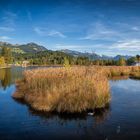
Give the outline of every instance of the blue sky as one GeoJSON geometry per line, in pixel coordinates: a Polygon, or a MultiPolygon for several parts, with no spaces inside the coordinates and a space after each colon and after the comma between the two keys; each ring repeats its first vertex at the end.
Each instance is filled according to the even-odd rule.
{"type": "Polygon", "coordinates": [[[33,42],[43,45],[47,48],[53,50],[68,49],[85,52],[86,51],[91,52],[95,52],[101,54],[113,56],[118,54],[129,55],[133,55],[140,54],[140,0],[0,0],[0,40],[16,44],[17,43],[19,44],[33,42]]]}

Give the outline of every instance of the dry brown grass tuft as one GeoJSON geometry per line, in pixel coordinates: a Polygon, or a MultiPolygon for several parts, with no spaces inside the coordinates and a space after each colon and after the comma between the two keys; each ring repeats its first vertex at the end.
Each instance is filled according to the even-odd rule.
{"type": "Polygon", "coordinates": [[[75,113],[84,111],[89,110],[93,110],[96,108],[100,108],[105,107],[105,105],[109,102],[110,98],[110,91],[108,79],[117,76],[140,76],[140,67],[130,67],[122,66],[124,67],[119,67],[115,66],[117,67],[82,67],[60,68],[53,68],[43,69],[29,70],[24,72],[24,78],[22,81],[18,82],[16,94],[15,92],[13,95],[14,98],[23,99],[33,108],[40,111],[53,111],[62,112],[75,113]]]}
{"type": "Polygon", "coordinates": [[[103,107],[108,103],[110,99],[109,88],[109,84],[107,79],[106,76],[100,76],[104,74],[102,74],[102,70],[98,70],[94,68],[90,67],[74,67],[70,68],[54,68],[33,70],[29,70],[24,73],[24,80],[23,80],[18,84],[16,93],[12,96],[15,98],[19,98],[23,99],[28,103],[36,110],[51,111],[64,112],[68,112],[72,113],[85,111],[89,109],[99,108],[103,107]]]}

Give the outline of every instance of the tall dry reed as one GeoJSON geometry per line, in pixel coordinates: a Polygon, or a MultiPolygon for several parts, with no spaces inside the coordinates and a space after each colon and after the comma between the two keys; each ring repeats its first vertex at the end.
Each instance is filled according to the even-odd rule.
{"type": "Polygon", "coordinates": [[[16,93],[13,94],[13,97],[17,99],[22,99],[26,101],[33,108],[37,110],[46,111],[51,111],[64,112],[75,113],[84,111],[88,110],[92,110],[96,108],[100,108],[105,107],[105,105],[109,102],[110,98],[110,92],[108,79],[111,78],[118,76],[130,76],[136,78],[140,78],[140,67],[119,66],[107,67],[99,67],[93,66],[95,67],[81,67],[59,68],[53,68],[43,69],[29,70],[24,72],[24,79],[21,81],[17,82],[17,89],[16,93]]]}
{"type": "Polygon", "coordinates": [[[73,67],[69,68],[55,68],[31,70],[26,71],[24,74],[24,80],[18,82],[17,87],[17,92],[12,97],[17,98],[24,99],[27,103],[31,105],[31,107],[37,110],[48,111],[67,112],[72,113],[85,111],[90,109],[101,108],[105,106],[109,101],[110,100],[109,87],[109,83],[107,77],[102,74],[102,70],[98,70],[94,68],[90,67],[73,67]]]}

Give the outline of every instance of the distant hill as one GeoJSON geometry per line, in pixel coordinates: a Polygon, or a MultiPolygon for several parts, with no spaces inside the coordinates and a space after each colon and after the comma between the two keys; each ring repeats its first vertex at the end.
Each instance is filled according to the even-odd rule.
{"type": "Polygon", "coordinates": [[[12,52],[19,53],[19,54],[22,53],[20,54],[27,53],[33,53],[37,52],[46,51],[47,49],[43,46],[39,45],[35,43],[31,43],[23,44],[19,45],[21,44],[12,44],[5,42],[0,42],[0,48],[6,46],[4,47],[8,47],[12,49],[12,52]]]}
{"type": "Polygon", "coordinates": [[[80,56],[87,57],[92,60],[98,60],[96,59],[105,60],[120,60],[118,59],[123,58],[127,60],[128,59],[132,57],[133,56],[123,55],[118,55],[114,57],[103,55],[101,56],[95,53],[91,53],[85,52],[86,53],[71,50],[65,49],[64,50],[60,50],[60,51],[70,55],[76,56],[76,57],[80,56]]]}
{"type": "Polygon", "coordinates": [[[118,55],[114,57],[114,60],[120,60],[118,59],[123,58],[127,60],[133,56],[123,55],[118,55]]]}
{"type": "Polygon", "coordinates": [[[71,50],[65,49],[64,50],[60,50],[60,51],[70,55],[72,55],[76,57],[80,57],[79,56],[83,57],[87,57],[92,60],[95,59],[96,60],[97,59],[101,59],[103,58],[99,55],[95,53],[91,53],[85,52],[85,53],[71,50]]]}

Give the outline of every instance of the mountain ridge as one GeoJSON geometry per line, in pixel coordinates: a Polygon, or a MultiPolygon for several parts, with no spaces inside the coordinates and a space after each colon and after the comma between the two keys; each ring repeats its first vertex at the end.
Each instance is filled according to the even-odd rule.
{"type": "Polygon", "coordinates": [[[110,56],[102,55],[102,56],[97,54],[94,52],[91,53],[87,52],[84,53],[84,52],[75,51],[67,49],[62,49],[64,50],[58,50],[67,54],[69,54],[75,56],[87,57],[92,60],[98,60],[96,59],[105,60],[120,60],[118,59],[123,58],[127,60],[128,59],[132,57],[133,56],[125,55],[117,55],[113,57],[114,56],[110,56]]]}
{"type": "MultiPolygon", "coordinates": [[[[20,54],[29,53],[34,53],[41,52],[49,50],[48,49],[42,45],[38,45],[37,43],[32,42],[24,44],[13,44],[6,42],[4,42],[0,41],[0,48],[5,47],[3,46],[8,47],[12,49],[12,52],[20,54]]],[[[91,60],[120,60],[118,59],[123,58],[127,60],[128,59],[132,57],[133,56],[125,55],[117,55],[113,57],[111,56],[101,55],[103,56],[96,54],[98,53],[93,52],[89,53],[91,52],[81,52],[73,50],[65,49],[61,49],[63,50],[58,50],[56,51],[62,52],[69,55],[77,57],[87,57],[91,60]]]]}
{"type": "Polygon", "coordinates": [[[13,44],[6,42],[4,42],[0,41],[0,47],[5,47],[3,46],[8,47],[12,49],[12,52],[19,53],[23,53],[21,54],[26,53],[33,53],[42,51],[46,51],[48,49],[44,47],[45,46],[39,45],[36,43],[32,42],[25,44],[13,44]]]}

